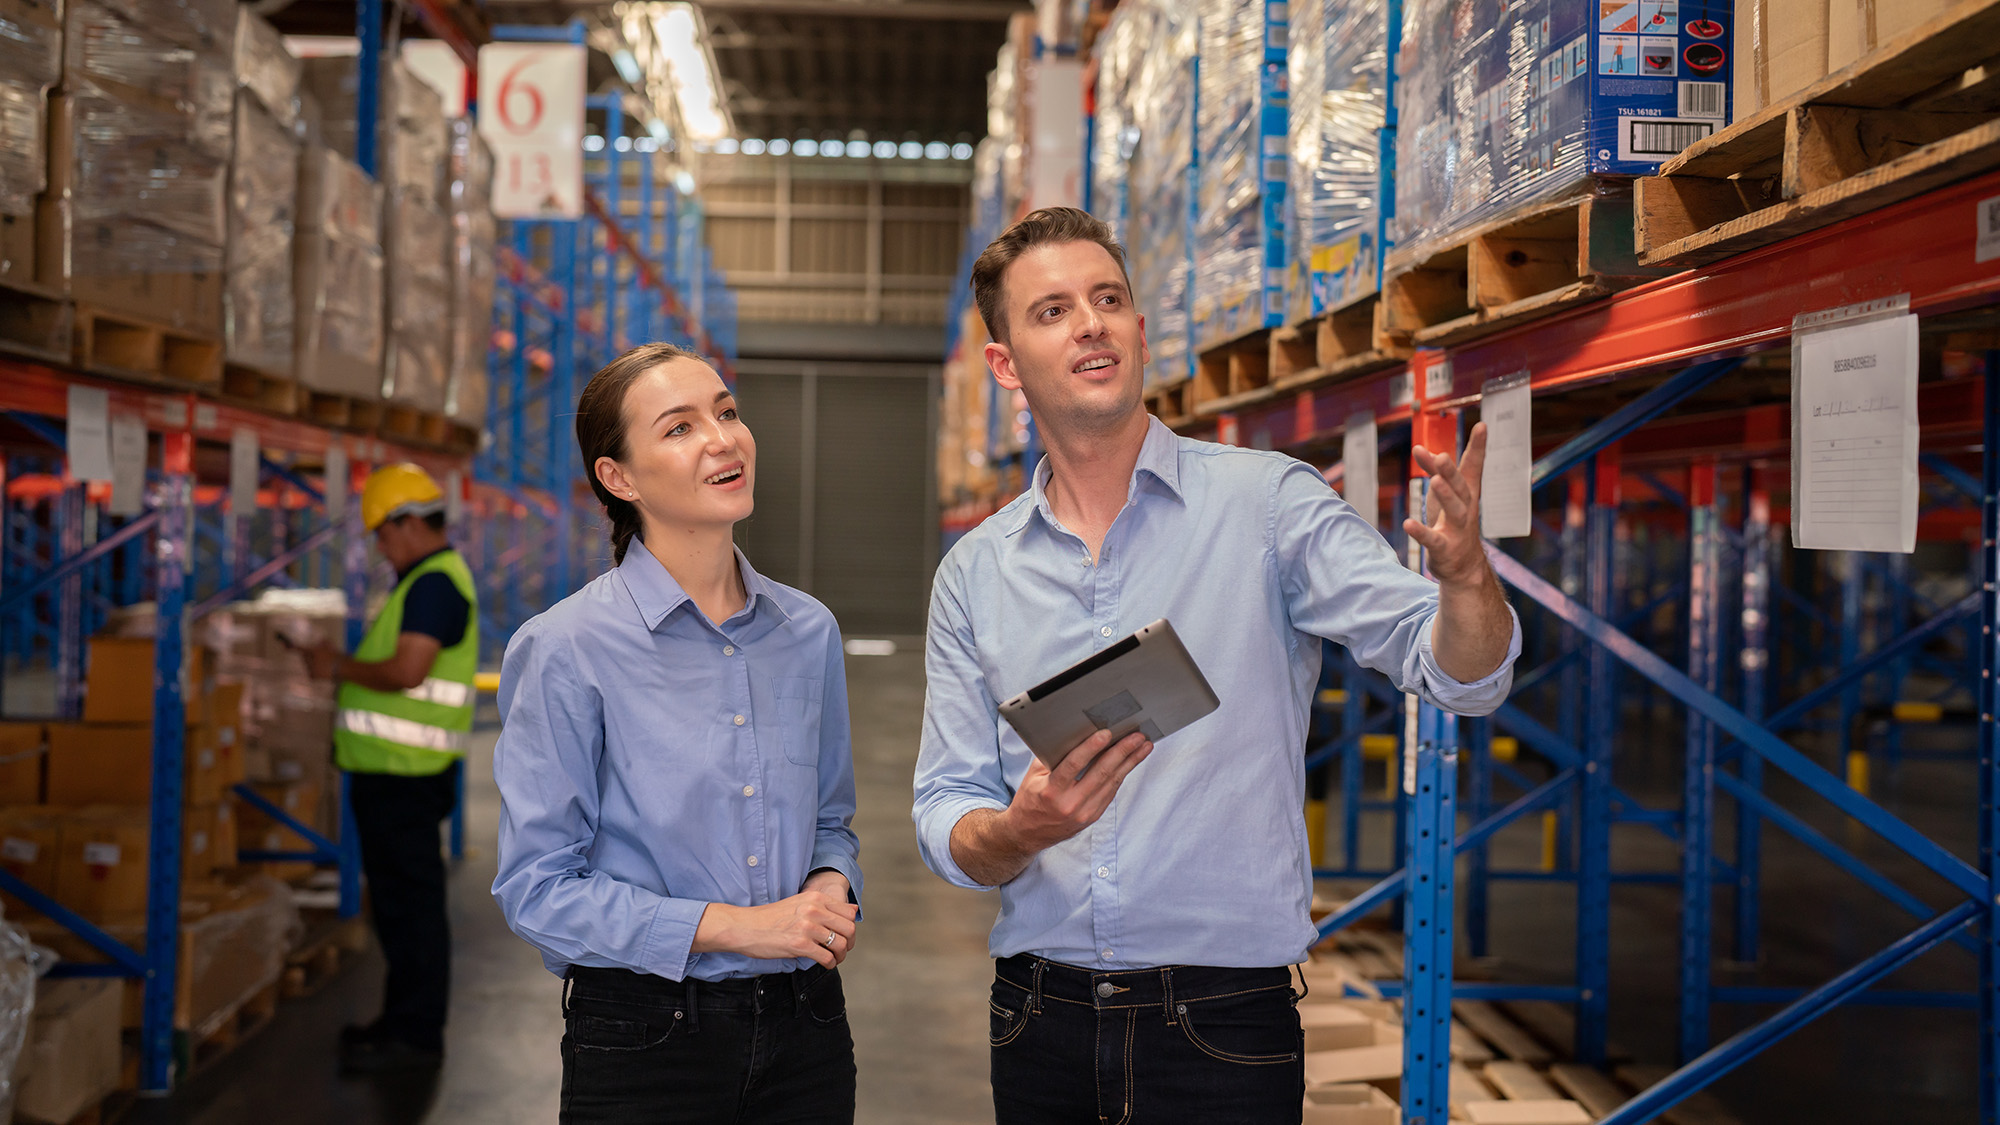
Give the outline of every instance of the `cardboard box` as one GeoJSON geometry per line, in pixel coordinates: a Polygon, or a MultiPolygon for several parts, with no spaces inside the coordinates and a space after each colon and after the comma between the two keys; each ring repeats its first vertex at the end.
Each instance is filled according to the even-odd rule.
{"type": "Polygon", "coordinates": [[[97,806],[77,810],[63,817],[54,897],[64,906],[95,922],[143,921],[147,905],[150,820],[144,809],[97,806]]]}
{"type": "MultiPolygon", "coordinates": [[[[39,806],[16,806],[0,809],[0,867],[35,889],[53,897],[56,892],[56,876],[61,847],[62,811],[39,806]]],[[[0,894],[0,905],[8,918],[19,918],[33,912],[20,900],[11,894],[0,894]]]]}
{"type": "Polygon", "coordinates": [[[1400,1110],[1396,1103],[1374,1086],[1357,1083],[1315,1087],[1306,1092],[1302,1123],[1306,1125],[1399,1125],[1400,1110]]]}
{"type": "Polygon", "coordinates": [[[1827,7],[1827,74],[1843,69],[1890,42],[1954,7],[1952,0],[1904,0],[1898,3],[1878,3],[1874,0],[1829,0],[1827,7]]]}
{"type": "Polygon", "coordinates": [[[117,980],[101,978],[43,979],[37,987],[34,1012],[16,1075],[20,1078],[15,1101],[16,1120],[57,1125],[66,1125],[118,1088],[122,1064],[121,1045],[122,988],[117,980]]]}
{"type": "Polygon", "coordinates": [[[1400,1078],[1403,1067],[1403,1051],[1400,1043],[1318,1052],[1308,1052],[1303,1060],[1307,1086],[1364,1082],[1385,1079],[1400,1078]]]}
{"type": "Polygon", "coordinates": [[[1829,73],[1829,0],[1738,0],[1735,11],[1738,30],[1747,43],[1733,72],[1733,119],[1743,119],[1811,84],[1829,73]]]}
{"type": "Polygon", "coordinates": [[[1474,1125],[1590,1125],[1594,1118],[1576,1101],[1558,1099],[1536,1100],[1473,1100],[1463,1103],[1464,1119],[1474,1125]]]}
{"type": "Polygon", "coordinates": [[[156,666],[156,643],[152,638],[99,636],[90,639],[87,646],[87,664],[83,720],[88,723],[151,723],[153,716],[153,690],[156,666]]]}
{"type": "Polygon", "coordinates": [[[50,804],[76,806],[99,804],[144,807],[150,804],[152,773],[152,729],[150,723],[54,723],[49,726],[47,793],[50,804]]]}
{"type": "Polygon", "coordinates": [[[47,754],[46,728],[40,723],[0,723],[0,806],[40,804],[44,798],[44,773],[47,754]]]}
{"type": "Polygon", "coordinates": [[[1345,1005],[1334,1003],[1305,1003],[1297,1006],[1305,1038],[1305,1049],[1308,1053],[1371,1046],[1377,1043],[1375,1021],[1367,1014],[1345,1005]]]}
{"type": "MultiPolygon", "coordinates": [[[[311,845],[299,834],[284,826],[255,806],[238,798],[236,810],[239,845],[243,850],[292,852],[308,850],[311,845]]],[[[254,791],[306,826],[324,834],[326,829],[321,813],[321,787],[316,781],[284,783],[252,783],[254,791]]],[[[274,861],[263,864],[264,871],[275,877],[288,880],[310,876],[316,865],[303,861],[274,861]]]]}

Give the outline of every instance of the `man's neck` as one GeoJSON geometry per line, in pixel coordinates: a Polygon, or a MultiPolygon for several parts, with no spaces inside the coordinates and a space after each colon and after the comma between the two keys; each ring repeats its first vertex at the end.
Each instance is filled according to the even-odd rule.
{"type": "Polygon", "coordinates": [[[659,525],[648,525],[640,544],[641,548],[649,550],[712,623],[719,624],[739,612],[747,601],[747,594],[737,562],[730,528],[672,528],[659,525]]]}
{"type": "Polygon", "coordinates": [[[1131,481],[1149,429],[1149,416],[1142,409],[1106,429],[1065,432],[1060,425],[1043,429],[1043,436],[1052,473],[1045,492],[1051,511],[1059,522],[1084,540],[1094,561],[1098,558],[1104,538],[1129,498],[1131,481]]]}

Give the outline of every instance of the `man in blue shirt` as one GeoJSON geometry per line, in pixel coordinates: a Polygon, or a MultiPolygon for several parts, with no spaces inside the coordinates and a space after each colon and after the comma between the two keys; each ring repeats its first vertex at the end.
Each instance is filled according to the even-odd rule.
{"type": "Polygon", "coordinates": [[[1404,526],[1429,552],[1435,583],[1401,566],[1387,543],[1308,467],[1286,456],[1181,439],[1145,413],[1141,395],[1147,347],[1120,249],[1100,221],[1059,207],[1030,214],[990,245],[973,268],[974,295],[992,338],[984,355],[1001,387],[1022,390],[1048,451],[1029,489],[962,540],[942,563],[934,587],[927,652],[927,702],[912,812],[926,864],[958,886],[1001,889],[990,1034],[998,1122],[1298,1122],[1304,1051],[1289,971],[1315,939],[1304,807],[1303,747],[1323,638],[1346,645],[1359,661],[1452,712],[1483,715],[1506,698],[1520,632],[1477,536],[1484,427],[1475,427],[1463,461],[1418,447],[1414,458],[1433,478],[1431,520],[1404,526]],[[1218,711],[1153,745],[1136,733],[1115,745],[1100,731],[1051,770],[997,717],[997,704],[1160,617],[1169,619],[1222,700],[1218,711]]]}

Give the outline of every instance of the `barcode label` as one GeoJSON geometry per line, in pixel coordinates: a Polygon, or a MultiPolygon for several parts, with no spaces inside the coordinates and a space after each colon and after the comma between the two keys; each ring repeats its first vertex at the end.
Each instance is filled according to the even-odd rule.
{"type": "Polygon", "coordinates": [[[1626,117],[1620,122],[1618,159],[1626,161],[1644,161],[1657,162],[1678,154],[1688,146],[1713,134],[1717,126],[1716,120],[1626,117]]]}
{"type": "Polygon", "coordinates": [[[23,864],[33,864],[39,856],[39,844],[32,840],[13,837],[0,840],[0,859],[23,864]]]}
{"type": "Polygon", "coordinates": [[[95,867],[102,866],[106,867],[119,865],[121,858],[121,851],[119,845],[112,843],[92,842],[84,844],[83,857],[85,865],[95,867]]]}
{"type": "Polygon", "coordinates": [[[1722,119],[1726,116],[1726,84],[1717,82],[1681,82],[1677,84],[1678,94],[1678,114],[1683,117],[1722,119]]]}
{"type": "Polygon", "coordinates": [[[2000,258],[2000,195],[1977,202],[1976,221],[1975,262],[1982,263],[2000,258]]]}

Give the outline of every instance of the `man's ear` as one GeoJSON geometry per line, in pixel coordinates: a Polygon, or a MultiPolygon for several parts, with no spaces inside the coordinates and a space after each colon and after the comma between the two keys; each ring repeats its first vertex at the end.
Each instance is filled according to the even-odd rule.
{"type": "Polygon", "coordinates": [[[984,348],[984,358],[996,382],[1006,390],[1021,390],[1021,384],[1009,346],[996,342],[988,342],[984,348]]]}
{"type": "Polygon", "coordinates": [[[1142,368],[1150,364],[1151,359],[1149,346],[1146,334],[1146,321],[1144,316],[1140,315],[1138,319],[1141,335],[1141,360],[1142,368]]]}

